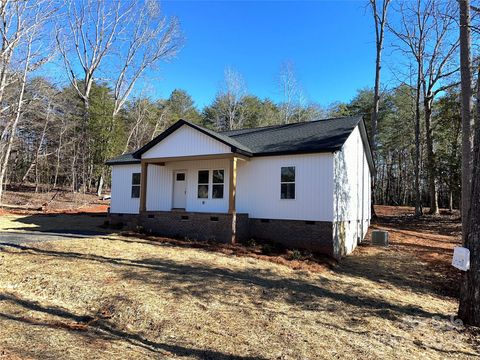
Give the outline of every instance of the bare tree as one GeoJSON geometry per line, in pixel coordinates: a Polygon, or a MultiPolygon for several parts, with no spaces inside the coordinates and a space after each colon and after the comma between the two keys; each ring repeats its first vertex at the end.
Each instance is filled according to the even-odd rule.
{"type": "Polygon", "coordinates": [[[137,99],[130,103],[131,105],[127,106],[128,110],[127,120],[130,126],[123,153],[125,153],[132,149],[138,148],[154,138],[158,133],[160,131],[165,129],[167,124],[165,120],[168,112],[168,107],[160,104],[155,104],[144,98],[142,99],[137,99]]]}
{"type": "MultiPolygon", "coordinates": [[[[471,58],[471,27],[470,0],[459,0],[460,16],[460,52],[462,103],[462,233],[463,245],[470,250],[470,270],[464,273],[461,289],[458,315],[466,324],[480,326],[480,126],[476,125],[472,158],[472,139],[471,135],[472,123],[472,81],[471,58]]],[[[477,81],[477,123],[480,118],[480,67],[479,65],[477,81]]]]}
{"type": "Polygon", "coordinates": [[[242,128],[245,119],[243,111],[242,102],[246,94],[246,85],[242,75],[232,68],[228,67],[224,71],[224,82],[217,96],[218,110],[216,117],[216,125],[218,129],[226,129],[230,130],[242,128]]]}
{"type": "Polygon", "coordinates": [[[1,43],[0,56],[0,103],[2,107],[0,111],[3,119],[3,128],[0,140],[0,204],[2,197],[5,177],[13,144],[15,138],[18,125],[22,116],[25,91],[28,75],[37,69],[51,58],[51,48],[46,40],[45,24],[50,20],[57,10],[49,0],[39,1],[14,1],[4,0],[0,6],[0,39],[1,43]],[[14,86],[17,90],[12,101],[6,102],[4,97],[7,86],[14,86]]]}
{"type": "Polygon", "coordinates": [[[296,75],[294,64],[290,61],[287,61],[281,64],[279,79],[279,85],[283,98],[280,108],[282,114],[283,122],[287,124],[293,121],[297,114],[303,99],[303,93],[299,82],[296,75]]]}
{"type": "Polygon", "coordinates": [[[82,184],[85,192],[87,183],[87,163],[88,159],[87,132],[89,118],[90,98],[93,82],[103,60],[110,52],[116,38],[124,29],[124,24],[133,11],[133,3],[123,7],[120,0],[113,1],[99,0],[65,0],[66,15],[62,17],[57,25],[56,39],[58,48],[61,55],[71,84],[82,101],[84,108],[81,139],[78,146],[81,153],[82,169],[82,184]]]}
{"type": "Polygon", "coordinates": [[[370,4],[372,9],[375,27],[376,50],[375,73],[374,98],[373,110],[371,117],[371,133],[372,145],[374,152],[376,148],[377,126],[379,109],[380,93],[380,83],[382,56],[383,46],[385,31],[387,20],[387,11],[391,0],[382,0],[379,8],[377,0],[370,0],[370,4]]]}
{"type": "Polygon", "coordinates": [[[114,105],[110,125],[114,129],[116,117],[125,104],[136,84],[145,72],[151,69],[161,61],[174,56],[181,45],[181,36],[178,21],[161,16],[159,3],[155,0],[140,1],[104,0],[66,0],[68,25],[66,31],[62,30],[64,23],[60,22],[57,27],[57,43],[71,83],[84,104],[83,141],[80,145],[82,160],[82,173],[83,191],[91,181],[87,177],[87,167],[93,167],[89,163],[88,148],[85,144],[89,119],[90,95],[94,81],[101,76],[106,77],[106,83],[113,85],[114,105]],[[114,55],[117,61],[107,63],[105,59],[114,55]]]}
{"type": "MultiPolygon", "coordinates": [[[[376,153],[377,144],[377,127],[379,110],[380,94],[380,83],[383,45],[386,25],[387,21],[387,11],[391,0],[382,0],[379,8],[376,0],[370,0],[370,5],[372,9],[375,27],[376,52],[375,71],[374,99],[373,110],[371,116],[371,133],[372,147],[374,158],[376,153]]],[[[371,183],[372,190],[371,203],[372,215],[375,216],[374,203],[375,205],[375,191],[373,191],[375,183],[375,177],[372,177],[372,185],[371,183]]]]}
{"type": "Polygon", "coordinates": [[[168,19],[160,14],[160,7],[157,1],[153,0],[149,0],[142,6],[134,10],[134,14],[133,21],[130,25],[132,28],[130,36],[127,37],[122,45],[126,50],[123,59],[120,71],[115,75],[110,76],[114,83],[114,93],[115,103],[113,113],[114,118],[123,107],[134,87],[136,83],[146,71],[151,69],[161,61],[166,60],[175,56],[183,43],[183,39],[180,29],[179,23],[176,18],[168,19]]]}
{"type": "Polygon", "coordinates": [[[389,25],[390,29],[403,44],[402,50],[404,54],[413,58],[417,65],[417,83],[415,136],[416,150],[415,178],[416,198],[416,216],[421,214],[419,174],[420,170],[420,129],[421,109],[422,101],[425,120],[428,183],[430,198],[430,213],[435,214],[439,213],[436,166],[435,161],[433,127],[431,122],[434,100],[436,96],[449,88],[458,84],[449,80],[459,70],[454,58],[459,44],[457,38],[452,39],[452,32],[455,26],[454,20],[451,15],[454,10],[451,2],[445,2],[438,0],[431,0],[425,1],[417,0],[414,4],[407,2],[400,5],[401,22],[398,28],[389,25]]]}

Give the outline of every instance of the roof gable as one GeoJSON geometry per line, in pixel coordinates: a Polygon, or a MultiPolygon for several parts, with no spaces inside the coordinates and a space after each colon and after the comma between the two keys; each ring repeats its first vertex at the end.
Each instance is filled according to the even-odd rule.
{"type": "Polygon", "coordinates": [[[171,157],[184,157],[202,155],[209,155],[231,153],[231,147],[223,143],[188,126],[181,126],[168,136],[141,154],[141,159],[149,159],[171,157]]]}
{"type": "MultiPolygon", "coordinates": [[[[141,148],[133,153],[133,157],[138,159],[142,158],[145,153],[154,147],[159,144],[173,134],[179,129],[185,126],[197,131],[202,134],[213,139],[222,144],[228,147],[230,152],[237,152],[246,155],[251,155],[249,149],[244,146],[233,139],[213,131],[199,126],[191,123],[184,120],[179,120],[158,136],[141,148]]],[[[167,154],[162,156],[168,156],[167,154]]]]}

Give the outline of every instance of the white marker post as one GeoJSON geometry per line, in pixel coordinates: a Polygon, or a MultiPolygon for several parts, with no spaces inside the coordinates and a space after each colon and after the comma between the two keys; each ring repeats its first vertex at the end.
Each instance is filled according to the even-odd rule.
{"type": "Polygon", "coordinates": [[[470,268],[470,253],[469,249],[462,247],[455,247],[452,261],[452,265],[456,268],[463,271],[468,271],[470,268]]]}

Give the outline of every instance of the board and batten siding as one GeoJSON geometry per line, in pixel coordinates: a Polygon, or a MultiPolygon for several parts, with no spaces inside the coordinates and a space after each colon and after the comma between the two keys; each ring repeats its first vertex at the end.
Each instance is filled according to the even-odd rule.
{"type": "Polygon", "coordinates": [[[142,159],[146,159],[166,157],[173,157],[190,156],[231,153],[231,148],[217,140],[200,132],[187,125],[184,125],[147,151],[142,154],[142,159]]]}
{"type": "Polygon", "coordinates": [[[313,154],[255,157],[248,161],[239,161],[237,173],[236,209],[238,213],[248,213],[250,218],[296,220],[319,221],[333,221],[333,153],[318,153],[313,154]],[[295,166],[295,199],[281,199],[281,167],[295,166]]]}
{"type": "Polygon", "coordinates": [[[224,213],[228,212],[229,171],[229,159],[213,159],[211,160],[181,161],[175,162],[168,162],[163,166],[154,165],[148,164],[147,204],[147,211],[169,211],[172,209],[173,193],[173,183],[174,173],[178,171],[185,171],[186,175],[187,188],[186,201],[186,211],[198,212],[224,213]],[[224,170],[225,177],[224,182],[224,195],[222,199],[212,199],[212,176],[213,170],[224,170]],[[198,181],[198,170],[209,170],[210,183],[208,199],[198,199],[197,193],[198,181]]]}
{"type": "Polygon", "coordinates": [[[140,164],[129,164],[127,165],[116,165],[112,166],[111,202],[110,207],[110,212],[114,213],[135,214],[139,214],[139,198],[131,198],[132,174],[135,173],[140,173],[141,169],[140,164]]]}
{"type": "Polygon", "coordinates": [[[346,141],[341,151],[336,152],[334,158],[334,166],[335,170],[334,179],[334,236],[343,238],[345,240],[336,242],[344,247],[343,251],[347,254],[351,252],[356,246],[358,241],[362,241],[370,225],[371,213],[370,205],[371,193],[370,186],[371,176],[366,155],[359,128],[357,126],[346,141]]]}

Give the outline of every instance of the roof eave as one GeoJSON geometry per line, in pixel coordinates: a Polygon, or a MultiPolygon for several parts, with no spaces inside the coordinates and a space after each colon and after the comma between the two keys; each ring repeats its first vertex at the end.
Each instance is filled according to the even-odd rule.
{"type": "Polygon", "coordinates": [[[368,134],[363,117],[362,116],[361,120],[358,124],[363,144],[365,149],[367,160],[368,161],[371,173],[374,177],[376,175],[376,171],[373,153],[370,142],[368,134]]]}
{"type": "Polygon", "coordinates": [[[119,161],[109,160],[104,163],[106,165],[112,166],[115,165],[122,165],[135,164],[139,164],[142,162],[139,160],[131,160],[119,161]]]}
{"type": "Polygon", "coordinates": [[[282,151],[268,152],[264,152],[254,153],[253,156],[254,157],[272,156],[291,155],[313,154],[320,153],[333,153],[340,150],[341,149],[336,147],[334,148],[329,148],[313,150],[288,150],[282,151]]]}

